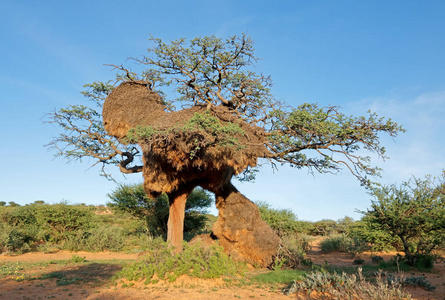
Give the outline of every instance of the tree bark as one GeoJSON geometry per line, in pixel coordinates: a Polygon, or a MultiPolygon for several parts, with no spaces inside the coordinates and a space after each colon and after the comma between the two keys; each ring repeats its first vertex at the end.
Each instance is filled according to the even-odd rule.
{"type": "Polygon", "coordinates": [[[402,241],[404,248],[405,256],[409,265],[413,266],[415,261],[414,257],[415,256],[411,253],[408,241],[403,235],[399,235],[399,236],[402,241]]]}
{"type": "Polygon", "coordinates": [[[169,199],[170,206],[169,211],[169,216],[167,226],[168,227],[167,234],[167,240],[174,248],[175,253],[180,253],[183,249],[183,233],[184,225],[185,209],[187,198],[189,194],[189,190],[182,190],[174,192],[168,195],[169,199]]]}

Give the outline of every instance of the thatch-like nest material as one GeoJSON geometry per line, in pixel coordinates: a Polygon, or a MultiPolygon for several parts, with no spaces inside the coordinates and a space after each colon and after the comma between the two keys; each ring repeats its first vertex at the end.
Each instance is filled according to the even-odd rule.
{"type": "Polygon", "coordinates": [[[155,131],[152,135],[137,140],[143,151],[143,162],[144,186],[148,194],[155,196],[163,192],[169,193],[178,189],[183,185],[199,185],[211,191],[216,191],[229,182],[232,176],[241,172],[249,166],[256,166],[257,158],[263,156],[267,151],[264,145],[264,137],[263,132],[260,128],[248,124],[239,119],[227,108],[223,106],[219,106],[210,110],[209,117],[216,117],[217,121],[221,127],[231,124],[236,124],[239,130],[229,134],[231,138],[235,138],[236,143],[225,143],[220,134],[216,134],[201,127],[184,127],[197,113],[204,114],[207,110],[205,106],[196,106],[174,112],[166,112],[160,96],[150,90],[143,84],[135,82],[124,82],[112,91],[104,103],[103,112],[104,125],[109,134],[114,136],[124,142],[130,129],[140,126],[149,126],[155,131]]]}

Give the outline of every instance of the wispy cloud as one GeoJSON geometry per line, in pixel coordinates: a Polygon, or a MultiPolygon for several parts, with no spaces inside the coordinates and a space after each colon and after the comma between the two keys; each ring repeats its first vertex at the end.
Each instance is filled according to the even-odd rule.
{"type": "Polygon", "coordinates": [[[357,103],[352,103],[349,108],[367,107],[380,115],[390,118],[404,126],[406,133],[402,134],[398,137],[393,142],[389,139],[383,139],[384,144],[391,159],[382,165],[385,171],[384,176],[385,179],[395,181],[407,180],[412,175],[420,177],[426,174],[438,175],[445,166],[445,158],[442,151],[445,147],[445,120],[444,116],[445,112],[445,91],[438,91],[414,95],[407,97],[398,97],[396,96],[365,99],[357,103]]]}

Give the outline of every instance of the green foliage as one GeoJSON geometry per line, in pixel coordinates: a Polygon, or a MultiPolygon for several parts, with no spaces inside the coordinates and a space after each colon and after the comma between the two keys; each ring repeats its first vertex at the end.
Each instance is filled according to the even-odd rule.
{"type": "Polygon", "coordinates": [[[338,220],[337,219],[336,231],[341,234],[343,233],[349,235],[351,228],[352,227],[353,227],[356,222],[351,217],[345,216],[345,217],[338,220]]]}
{"type": "Polygon", "coordinates": [[[139,221],[128,215],[115,214],[111,215],[93,215],[94,208],[78,205],[58,204],[54,205],[42,204],[31,204],[26,206],[12,207],[6,206],[0,210],[0,253],[6,251],[20,253],[36,250],[48,253],[64,249],[75,251],[121,251],[127,249],[144,249],[149,240],[139,221]]]}
{"type": "Polygon", "coordinates": [[[301,281],[295,281],[290,287],[288,291],[288,295],[302,291],[307,291],[309,298],[313,291],[329,294],[331,299],[361,299],[365,300],[372,299],[378,300],[387,299],[398,299],[402,300],[411,299],[411,295],[402,289],[402,285],[398,282],[389,282],[383,278],[381,272],[376,275],[376,281],[374,285],[366,280],[362,273],[362,269],[358,268],[357,273],[349,275],[345,273],[339,274],[335,272],[329,273],[323,270],[319,271],[314,271],[313,273],[305,274],[305,278],[301,281]]]}
{"type": "Polygon", "coordinates": [[[288,284],[296,280],[302,280],[304,275],[307,271],[299,270],[275,270],[269,272],[256,275],[250,278],[251,281],[255,283],[268,284],[277,284],[275,283],[284,284],[288,284]]]}
{"type": "Polygon", "coordinates": [[[39,230],[33,210],[30,206],[8,206],[1,210],[0,211],[0,251],[22,252],[26,252],[30,250],[33,243],[37,238],[39,230]]]}
{"type": "Polygon", "coordinates": [[[346,252],[346,250],[348,246],[352,241],[350,238],[343,234],[337,235],[339,234],[335,234],[335,235],[330,236],[322,241],[320,244],[321,251],[325,253],[329,253],[335,251],[346,252]]]}
{"type": "Polygon", "coordinates": [[[81,257],[77,255],[72,255],[71,260],[70,258],[69,262],[76,263],[81,263],[86,261],[86,257],[81,257]]]}
{"type": "Polygon", "coordinates": [[[385,132],[392,136],[404,130],[396,123],[379,117],[374,113],[369,113],[368,117],[359,117],[347,116],[339,112],[336,107],[319,108],[317,104],[306,103],[290,111],[276,109],[269,113],[270,118],[274,120],[269,137],[273,152],[277,153],[277,161],[298,167],[309,167],[321,172],[331,172],[339,169],[344,166],[349,164],[344,161],[350,161],[355,168],[350,170],[364,184],[368,184],[367,175],[373,176],[379,174],[379,168],[370,165],[370,157],[357,155],[356,152],[361,149],[377,153],[380,157],[385,157],[385,148],[379,145],[378,132],[385,132]],[[318,157],[311,156],[304,153],[305,149],[317,149],[318,157]],[[363,172],[364,176],[359,174],[363,172]]]}
{"type": "Polygon", "coordinates": [[[80,230],[86,230],[92,227],[91,220],[94,214],[90,208],[81,206],[74,206],[61,203],[60,204],[50,205],[39,205],[33,206],[34,214],[36,221],[40,228],[40,237],[47,241],[58,243],[67,240],[69,236],[80,230]]]}
{"type": "Polygon", "coordinates": [[[313,234],[316,235],[326,236],[337,233],[337,222],[333,220],[329,219],[324,219],[319,221],[318,221],[313,224],[314,228],[313,234]]]}
{"type": "Polygon", "coordinates": [[[210,110],[203,113],[195,113],[193,117],[186,121],[182,124],[178,124],[174,127],[165,129],[160,129],[149,126],[138,126],[129,130],[124,141],[128,143],[136,143],[142,140],[146,142],[150,142],[160,138],[165,140],[165,136],[189,136],[188,144],[193,145],[190,151],[190,159],[194,158],[205,151],[208,147],[214,146],[221,147],[233,147],[237,150],[245,148],[245,145],[241,145],[236,137],[238,135],[244,135],[245,132],[240,128],[238,124],[229,122],[223,123],[217,118],[210,113],[210,110]]]}
{"type": "Polygon", "coordinates": [[[383,257],[379,256],[372,256],[371,260],[372,262],[372,263],[376,264],[380,264],[381,262],[385,262],[384,261],[383,257]]]}
{"type": "Polygon", "coordinates": [[[376,199],[367,212],[363,212],[370,222],[375,226],[391,235],[396,236],[400,239],[408,264],[413,266],[423,257],[429,255],[435,248],[445,246],[445,172],[444,176],[439,179],[438,183],[428,175],[424,180],[414,178],[398,187],[395,185],[379,187],[372,190],[372,194],[376,199]]]}
{"type": "MultiPolygon", "coordinates": [[[[169,204],[167,195],[163,194],[155,200],[147,197],[143,188],[142,184],[137,184],[133,185],[121,185],[114,191],[108,195],[111,201],[109,205],[116,211],[127,212],[135,217],[144,221],[146,225],[146,230],[153,236],[166,236],[167,232],[167,224],[169,212],[169,204]]],[[[207,209],[211,204],[213,200],[210,194],[201,188],[197,188],[191,192],[187,200],[184,224],[184,232],[195,235],[202,231],[205,227],[207,219],[205,215],[207,209]]]]}
{"type": "Polygon", "coordinates": [[[280,246],[277,252],[274,257],[274,264],[270,267],[274,270],[280,270],[281,268],[294,269],[302,265],[310,265],[312,264],[311,260],[306,258],[307,252],[311,249],[310,242],[313,238],[309,236],[304,234],[300,234],[296,235],[295,234],[291,235],[286,235],[281,237],[281,241],[280,246]]]}
{"type": "Polygon", "coordinates": [[[299,229],[303,226],[297,220],[297,216],[289,209],[275,209],[271,207],[271,205],[263,201],[259,201],[255,203],[258,207],[262,220],[266,222],[275,232],[278,236],[283,236],[295,233],[299,229]]]}
{"type": "Polygon", "coordinates": [[[398,238],[392,235],[388,232],[381,229],[381,226],[370,222],[366,216],[360,221],[356,222],[350,226],[348,236],[362,240],[366,242],[370,245],[370,250],[374,252],[378,252],[394,250],[394,248],[399,249],[401,244],[398,238]]]}
{"type": "Polygon", "coordinates": [[[354,257],[358,254],[368,250],[368,246],[365,241],[358,238],[351,238],[344,234],[335,234],[323,240],[320,244],[321,250],[325,253],[329,253],[335,251],[345,252],[348,253],[353,257],[354,257]]]}
{"type": "Polygon", "coordinates": [[[189,245],[185,242],[183,252],[172,255],[172,250],[167,243],[158,238],[153,240],[148,251],[139,257],[138,261],[125,266],[121,271],[117,273],[115,279],[124,278],[131,281],[145,280],[146,285],[147,284],[156,282],[152,279],[155,274],[161,280],[175,281],[179,276],[184,275],[200,278],[218,278],[222,276],[231,276],[242,273],[244,269],[243,265],[235,262],[226,254],[222,251],[222,247],[216,246],[205,248],[198,244],[189,245]]]}
{"type": "Polygon", "coordinates": [[[87,231],[79,230],[69,236],[65,242],[61,245],[64,249],[72,251],[89,251],[93,252],[102,251],[122,251],[124,248],[127,241],[127,236],[128,234],[123,228],[114,226],[110,227],[100,226],[102,227],[93,228],[87,231]]]}
{"type": "Polygon", "coordinates": [[[392,274],[387,274],[387,280],[390,285],[398,285],[405,286],[420,287],[428,291],[431,291],[437,288],[431,284],[426,278],[426,277],[422,275],[418,276],[414,276],[414,275],[406,277],[407,276],[395,276],[392,274]]]}

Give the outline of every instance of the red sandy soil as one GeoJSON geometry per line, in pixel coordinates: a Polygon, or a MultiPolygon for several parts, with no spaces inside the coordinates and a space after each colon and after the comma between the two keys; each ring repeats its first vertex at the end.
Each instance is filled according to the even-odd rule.
{"type": "MultiPolygon", "coordinates": [[[[265,285],[260,286],[244,284],[239,287],[235,284],[228,284],[223,279],[213,280],[192,279],[184,276],[179,278],[173,283],[158,283],[149,285],[137,284],[127,287],[123,287],[121,282],[117,285],[112,285],[110,278],[119,268],[114,264],[108,264],[100,262],[96,264],[53,264],[35,267],[31,270],[23,271],[34,277],[39,277],[43,274],[59,271],[65,272],[67,278],[80,278],[84,279],[71,284],[57,286],[56,278],[17,281],[10,277],[0,277],[0,299],[12,300],[41,299],[160,299],[210,299],[214,300],[247,298],[254,299],[306,299],[306,295],[295,295],[287,296],[283,295],[279,288],[272,288],[265,285]]],[[[77,255],[89,261],[105,261],[128,259],[137,259],[137,254],[113,253],[97,253],[60,251],[52,254],[36,253],[28,253],[21,255],[0,255],[0,262],[28,262],[32,263],[71,259],[73,255],[77,255]]],[[[420,288],[408,288],[414,299],[445,300],[445,266],[443,262],[434,266],[433,272],[427,273],[413,272],[416,276],[424,274],[430,282],[437,288],[433,291],[426,291],[420,288]]],[[[343,253],[322,254],[316,244],[307,256],[316,264],[323,264],[326,260],[329,264],[341,266],[353,266],[353,258],[343,253]]],[[[370,253],[359,255],[366,263],[370,263],[370,253]]],[[[396,253],[379,253],[387,261],[396,253]]]]}

